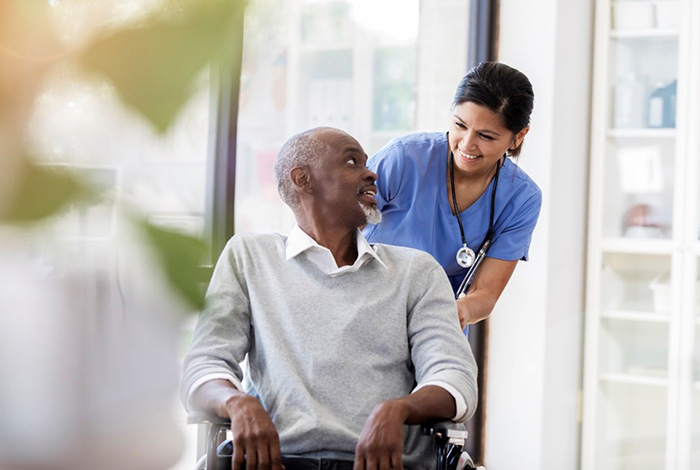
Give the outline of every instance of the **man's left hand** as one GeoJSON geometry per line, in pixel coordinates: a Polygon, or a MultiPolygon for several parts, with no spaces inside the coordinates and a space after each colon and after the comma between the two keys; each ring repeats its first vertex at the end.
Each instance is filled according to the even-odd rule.
{"type": "Polygon", "coordinates": [[[407,409],[399,400],[391,400],[379,404],[375,407],[366,422],[356,447],[355,456],[354,470],[403,470],[402,458],[404,439],[404,430],[403,426],[407,418],[407,409]]]}

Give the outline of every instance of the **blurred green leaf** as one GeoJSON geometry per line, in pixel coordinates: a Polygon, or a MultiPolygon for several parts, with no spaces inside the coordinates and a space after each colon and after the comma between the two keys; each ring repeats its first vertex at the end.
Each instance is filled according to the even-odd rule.
{"type": "Polygon", "coordinates": [[[0,215],[0,221],[14,223],[32,222],[55,215],[70,204],[80,200],[84,200],[94,195],[94,191],[81,181],[69,168],[44,166],[28,163],[19,173],[20,181],[12,195],[11,199],[0,215]]]}
{"type": "Polygon", "coordinates": [[[179,22],[169,22],[162,19],[155,19],[140,28],[119,30],[110,36],[92,42],[80,56],[79,61],[85,69],[102,74],[112,82],[124,103],[134,108],[153,123],[160,132],[164,132],[174,120],[180,107],[186,102],[193,90],[193,81],[206,64],[213,59],[229,60],[241,48],[236,43],[240,34],[236,29],[240,23],[243,6],[243,0],[196,0],[183,14],[179,22]]]}
{"type": "Polygon", "coordinates": [[[207,246],[201,239],[178,232],[153,225],[142,221],[141,224],[156,256],[160,259],[166,275],[171,284],[192,307],[198,310],[204,307],[204,299],[200,267],[208,251],[207,246]]]}

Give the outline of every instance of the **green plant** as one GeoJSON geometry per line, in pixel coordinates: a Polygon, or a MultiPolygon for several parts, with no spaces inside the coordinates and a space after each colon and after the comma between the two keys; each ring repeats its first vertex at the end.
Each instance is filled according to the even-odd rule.
{"type": "MultiPolygon", "coordinates": [[[[192,93],[194,80],[206,65],[215,62],[224,67],[232,67],[240,62],[237,56],[241,50],[236,29],[243,7],[242,0],[164,0],[157,12],[138,23],[95,35],[78,49],[67,48],[54,34],[50,24],[49,2],[45,0],[3,0],[0,4],[0,160],[0,224],[29,229],[71,207],[85,204],[96,197],[108,197],[68,168],[59,168],[41,165],[29,155],[23,136],[27,118],[46,74],[60,65],[76,65],[91,79],[108,80],[123,104],[139,113],[161,134],[167,131],[192,93]]],[[[208,252],[207,243],[202,239],[155,226],[139,216],[137,208],[127,207],[121,214],[138,214],[129,218],[143,229],[144,238],[160,261],[166,278],[191,307],[199,309],[203,303],[198,269],[208,252]]]]}

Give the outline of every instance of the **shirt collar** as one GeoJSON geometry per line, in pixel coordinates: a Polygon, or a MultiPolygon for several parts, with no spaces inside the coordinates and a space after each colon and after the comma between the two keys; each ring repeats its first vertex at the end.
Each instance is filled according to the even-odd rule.
{"type": "MultiPolygon", "coordinates": [[[[286,260],[289,260],[308,250],[314,250],[318,249],[327,251],[332,258],[332,255],[329,249],[320,245],[297,225],[295,225],[288,236],[286,243],[286,260]]],[[[369,243],[361,231],[357,228],[356,233],[356,238],[358,257],[355,266],[359,262],[364,265],[365,259],[375,258],[382,267],[388,269],[377,253],[377,249],[369,243]]]]}

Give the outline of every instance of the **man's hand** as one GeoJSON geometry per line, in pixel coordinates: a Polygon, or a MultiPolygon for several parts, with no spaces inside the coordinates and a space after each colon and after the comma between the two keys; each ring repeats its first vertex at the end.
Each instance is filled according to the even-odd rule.
{"type": "Polygon", "coordinates": [[[232,470],[238,470],[282,470],[280,445],[277,431],[269,416],[257,399],[243,393],[239,393],[227,399],[225,403],[225,407],[231,421],[231,427],[233,438],[233,449],[232,470]]]}
{"type": "Polygon", "coordinates": [[[366,422],[356,447],[355,455],[354,470],[403,470],[402,458],[404,438],[404,431],[403,426],[408,416],[408,411],[400,400],[391,400],[379,404],[375,407],[366,422]]]}

